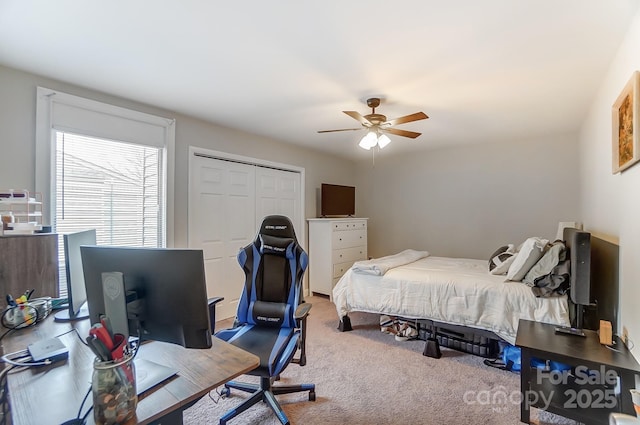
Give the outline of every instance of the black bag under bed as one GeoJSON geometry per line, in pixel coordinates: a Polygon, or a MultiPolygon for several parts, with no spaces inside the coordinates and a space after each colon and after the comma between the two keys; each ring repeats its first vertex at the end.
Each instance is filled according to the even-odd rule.
{"type": "MultiPolygon", "coordinates": [[[[435,322],[428,320],[417,320],[418,330],[418,338],[425,341],[432,337],[433,329],[436,328],[436,339],[440,346],[488,358],[497,358],[500,352],[499,342],[500,340],[493,332],[456,325],[435,322]]],[[[407,319],[407,321],[414,322],[414,320],[407,319]]]]}

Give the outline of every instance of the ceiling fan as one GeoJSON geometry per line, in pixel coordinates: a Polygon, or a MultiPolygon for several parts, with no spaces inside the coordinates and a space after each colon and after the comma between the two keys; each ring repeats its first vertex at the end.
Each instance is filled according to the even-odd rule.
{"type": "Polygon", "coordinates": [[[382,149],[391,141],[383,132],[414,139],[421,135],[421,133],[393,128],[397,125],[429,118],[425,113],[419,112],[390,120],[384,115],[375,113],[375,109],[380,105],[381,98],[369,98],[366,102],[368,107],[372,108],[372,113],[363,116],[358,111],[342,111],[362,124],[362,128],[355,128],[328,130],[320,130],[318,133],[361,130],[363,127],[368,129],[367,133],[360,142],[359,146],[368,150],[377,145],[382,149]]]}

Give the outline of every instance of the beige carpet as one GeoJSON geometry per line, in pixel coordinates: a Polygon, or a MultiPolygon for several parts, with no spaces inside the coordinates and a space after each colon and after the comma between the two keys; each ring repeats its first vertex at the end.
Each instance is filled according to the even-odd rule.
{"type": "MultiPolygon", "coordinates": [[[[443,348],[443,358],[435,359],[423,356],[424,341],[397,342],[393,337],[379,332],[378,315],[354,312],[351,316],[354,331],[342,333],[337,330],[337,315],[334,305],[326,298],[314,296],[307,299],[313,306],[309,320],[307,365],[303,367],[291,363],[282,376],[282,383],[315,383],[317,400],[313,402],[308,401],[306,393],[277,396],[292,424],[356,424],[360,425],[405,424],[454,424],[519,425],[519,375],[485,366],[479,357],[443,348]]],[[[184,424],[218,423],[220,416],[240,403],[248,396],[238,391],[232,391],[231,397],[219,399],[215,391],[184,412],[184,424]]],[[[233,420],[229,424],[271,425],[280,423],[265,403],[259,403],[233,420]]],[[[539,424],[576,424],[572,421],[532,408],[532,420],[539,424]]],[[[219,326],[228,327],[231,321],[224,321],[219,326]]],[[[257,381],[256,377],[242,377],[248,381],[257,381]]]]}

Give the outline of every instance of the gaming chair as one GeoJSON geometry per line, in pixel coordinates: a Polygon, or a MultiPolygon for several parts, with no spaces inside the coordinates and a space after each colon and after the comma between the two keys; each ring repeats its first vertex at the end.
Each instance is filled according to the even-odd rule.
{"type": "Polygon", "coordinates": [[[245,273],[245,283],[239,303],[233,328],[219,331],[215,336],[260,357],[260,366],[247,374],[260,376],[260,386],[233,381],[226,384],[222,394],[229,396],[231,387],[253,394],[239,406],[223,415],[219,423],[223,425],[258,402],[263,401],[269,404],[282,424],[289,424],[288,418],[273,395],[309,391],[309,401],[315,401],[315,384],[276,386],[272,385],[289,363],[294,362],[304,365],[306,361],[304,348],[306,321],[311,305],[302,300],[302,279],[308,263],[308,256],[298,244],[291,221],[285,216],[274,215],[265,217],[254,241],[239,252],[237,260],[245,273]],[[299,348],[302,352],[297,360],[293,357],[299,348]]]}

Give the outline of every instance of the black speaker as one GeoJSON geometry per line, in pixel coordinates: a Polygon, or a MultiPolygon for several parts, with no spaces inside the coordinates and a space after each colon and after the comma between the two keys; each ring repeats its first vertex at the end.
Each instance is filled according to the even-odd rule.
{"type": "Polygon", "coordinates": [[[570,296],[573,303],[581,305],[590,305],[591,272],[591,233],[571,228],[565,228],[563,234],[570,258],[570,296]]]}

